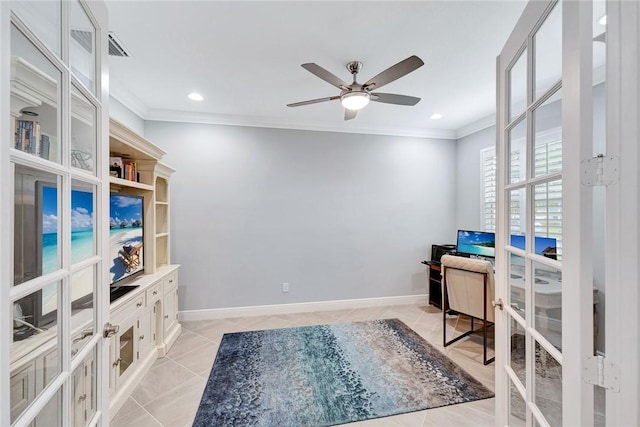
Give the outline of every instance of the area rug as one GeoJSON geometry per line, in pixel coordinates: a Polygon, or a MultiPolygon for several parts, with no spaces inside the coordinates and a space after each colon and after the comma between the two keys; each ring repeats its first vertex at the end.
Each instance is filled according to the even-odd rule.
{"type": "Polygon", "coordinates": [[[273,427],[306,426],[327,426],[393,415],[494,397],[493,393],[398,319],[384,320],[224,334],[194,421],[194,426],[256,426],[273,427]]]}

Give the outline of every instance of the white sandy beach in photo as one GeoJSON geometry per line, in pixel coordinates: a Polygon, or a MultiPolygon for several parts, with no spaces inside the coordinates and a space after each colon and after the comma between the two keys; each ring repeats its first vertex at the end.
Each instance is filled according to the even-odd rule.
{"type": "MultiPolygon", "coordinates": [[[[110,257],[113,261],[112,266],[110,271],[111,275],[111,282],[121,279],[127,275],[126,266],[118,254],[121,249],[126,245],[134,246],[143,243],[142,230],[141,226],[134,228],[112,229],[110,239],[110,257]]],[[[139,256],[142,260],[142,249],[139,256]]]]}

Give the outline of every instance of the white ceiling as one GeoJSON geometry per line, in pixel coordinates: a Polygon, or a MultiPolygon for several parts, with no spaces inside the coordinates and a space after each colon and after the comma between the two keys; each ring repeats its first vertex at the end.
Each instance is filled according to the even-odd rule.
{"type": "Polygon", "coordinates": [[[110,58],[110,87],[112,95],[146,120],[166,120],[370,133],[378,133],[456,138],[485,122],[495,111],[495,59],[526,4],[526,0],[476,1],[417,1],[405,2],[353,1],[288,1],[107,1],[110,27],[132,58],[110,58]],[[288,103],[336,95],[340,91],[299,66],[311,61],[349,82],[351,77],[344,65],[356,59],[365,64],[357,79],[362,83],[388,67],[415,53],[426,65],[385,87],[382,91],[420,97],[421,101],[413,107],[371,103],[353,120],[345,122],[339,100],[289,109],[288,103]],[[190,101],[186,95],[195,91],[205,96],[202,102],[190,101]],[[436,121],[428,119],[435,112],[443,113],[444,119],[436,121]]]}

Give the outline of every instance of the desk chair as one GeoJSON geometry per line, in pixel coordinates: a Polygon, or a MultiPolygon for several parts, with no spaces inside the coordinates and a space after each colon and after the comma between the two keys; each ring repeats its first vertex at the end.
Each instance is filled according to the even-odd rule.
{"type": "Polygon", "coordinates": [[[494,310],[492,303],[495,293],[495,288],[492,264],[488,261],[448,255],[444,255],[441,259],[443,295],[443,301],[448,298],[449,310],[443,310],[443,343],[445,347],[475,332],[474,327],[474,319],[483,320],[483,361],[485,366],[494,361],[495,357],[487,360],[487,328],[495,323],[494,310]],[[450,312],[454,312],[459,315],[463,314],[471,318],[471,330],[447,342],[446,333],[446,315],[450,312]]]}

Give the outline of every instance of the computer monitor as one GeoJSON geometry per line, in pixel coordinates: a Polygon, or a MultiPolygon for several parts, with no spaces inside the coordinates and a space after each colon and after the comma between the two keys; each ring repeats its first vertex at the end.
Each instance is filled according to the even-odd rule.
{"type": "Polygon", "coordinates": [[[456,248],[456,252],[462,254],[491,258],[495,258],[495,233],[491,232],[466,230],[458,230],[456,248]]]}
{"type": "MultiPolygon", "coordinates": [[[[536,236],[534,242],[534,252],[539,255],[554,259],[557,259],[557,241],[555,238],[543,237],[536,236]]],[[[524,235],[510,235],[510,245],[525,251],[526,240],[524,235]]]]}

